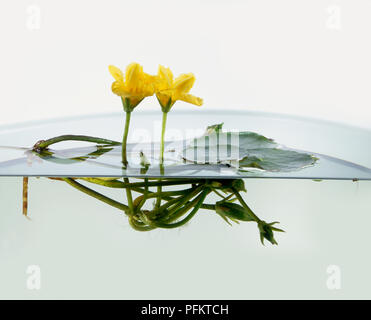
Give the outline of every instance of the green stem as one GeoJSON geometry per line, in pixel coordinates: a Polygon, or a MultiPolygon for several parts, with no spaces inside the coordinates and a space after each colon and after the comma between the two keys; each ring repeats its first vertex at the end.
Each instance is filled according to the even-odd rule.
{"type": "Polygon", "coordinates": [[[100,144],[115,145],[120,145],[120,143],[116,141],[112,141],[112,140],[95,137],[82,135],[62,135],[50,139],[38,141],[33,147],[34,152],[35,151],[40,151],[45,149],[51,145],[57,143],[65,141],[83,141],[96,143],[100,144]]]}
{"type": "MultiPolygon", "coordinates": [[[[188,192],[193,189],[191,188],[182,190],[168,191],[159,193],[157,192],[153,192],[149,194],[148,194],[147,198],[156,198],[160,196],[161,195],[165,200],[165,197],[172,196],[182,195],[188,193],[188,192]]],[[[135,191],[134,188],[133,190],[135,191]]]]}
{"type": "Polygon", "coordinates": [[[166,128],[167,116],[167,112],[163,112],[162,121],[162,129],[161,136],[160,153],[160,163],[163,164],[164,158],[164,141],[166,128]]]}
{"type": "MultiPolygon", "coordinates": [[[[197,183],[201,181],[203,182],[205,180],[195,179],[184,179],[186,180],[168,181],[163,181],[159,180],[159,181],[148,182],[148,186],[160,186],[158,185],[164,186],[181,185],[197,183]]],[[[144,183],[133,183],[133,185],[135,185],[137,187],[145,186],[144,183]]]]}
{"type": "Polygon", "coordinates": [[[145,179],[145,182],[146,184],[142,200],[140,202],[136,208],[134,209],[137,211],[139,211],[145,203],[147,199],[149,190],[148,189],[148,179],[145,179]]]}
{"type": "Polygon", "coordinates": [[[203,186],[202,185],[192,190],[187,194],[176,204],[170,209],[166,217],[162,218],[169,222],[173,221],[179,218],[183,215],[189,210],[189,206],[192,202],[189,201],[194,197],[201,191],[202,191],[203,186]]]}
{"type": "MultiPolygon", "coordinates": [[[[129,130],[131,115],[130,103],[128,99],[122,100],[124,109],[126,115],[125,120],[125,127],[123,136],[122,147],[122,162],[125,169],[128,163],[127,158],[127,141],[129,130]]],[[[130,215],[134,215],[134,210],[133,199],[131,190],[129,186],[127,186],[126,189],[126,193],[129,209],[130,215]]],[[[126,184],[130,184],[129,179],[124,177],[124,181],[126,184]]]]}
{"type": "Polygon", "coordinates": [[[181,226],[185,224],[190,221],[200,208],[203,202],[207,195],[210,191],[206,187],[203,191],[192,203],[194,203],[194,208],[189,215],[182,220],[174,223],[170,224],[154,221],[148,221],[148,219],[145,219],[145,215],[143,214],[142,216],[151,226],[163,228],[176,228],[181,226]]]}
{"type": "Polygon", "coordinates": [[[126,167],[128,163],[127,158],[127,141],[129,129],[130,122],[131,116],[131,111],[126,111],[125,127],[124,132],[122,144],[122,162],[125,167],[126,167]]]}
{"type": "MultiPolygon", "coordinates": [[[[160,144],[160,164],[161,174],[163,170],[164,154],[164,141],[166,128],[167,116],[167,112],[164,112],[163,110],[162,121],[161,141],[160,144]]],[[[160,184],[157,188],[157,192],[161,195],[156,199],[155,209],[156,207],[157,209],[161,206],[161,202],[162,198],[161,197],[162,187],[160,184]]]]}
{"type": "Polygon", "coordinates": [[[256,222],[260,222],[261,221],[260,218],[255,215],[255,214],[246,203],[238,191],[234,188],[232,188],[234,194],[244,208],[248,211],[249,211],[250,215],[254,218],[256,222]]]}
{"type": "Polygon", "coordinates": [[[89,181],[88,182],[100,185],[113,188],[124,188],[128,187],[132,188],[137,187],[146,187],[146,186],[150,187],[162,185],[162,186],[183,185],[189,184],[196,183],[200,182],[200,179],[185,180],[171,181],[163,181],[143,182],[139,182],[127,184],[121,181],[117,180],[105,180],[98,178],[84,177],[86,178],[80,178],[87,181],[89,181]]]}
{"type": "Polygon", "coordinates": [[[112,199],[105,196],[81,184],[70,178],[62,178],[62,181],[63,180],[75,188],[85,193],[90,196],[91,196],[103,202],[123,211],[126,213],[128,213],[129,208],[125,205],[112,199]]]}
{"type": "MultiPolygon", "coordinates": [[[[215,211],[215,205],[211,204],[202,204],[201,207],[203,209],[214,211],[215,211]]],[[[146,191],[141,188],[133,187],[132,190],[133,191],[143,194],[146,193],[144,192],[146,191]]],[[[173,199],[171,196],[165,195],[163,193],[163,199],[169,201],[173,199]]],[[[154,192],[148,191],[148,196],[149,196],[155,193],[154,192]]],[[[187,202],[186,205],[190,203],[188,202],[187,202]]]]}
{"type": "Polygon", "coordinates": [[[159,210],[157,211],[161,212],[165,210],[171,206],[178,203],[180,201],[184,198],[184,196],[180,196],[175,198],[174,198],[168,201],[157,209],[159,210]]]}
{"type": "Polygon", "coordinates": [[[211,190],[220,197],[224,199],[227,197],[225,196],[220,193],[214,188],[211,190]]]}
{"type": "Polygon", "coordinates": [[[209,204],[202,204],[201,207],[203,209],[215,211],[216,210],[215,205],[209,204]]]}
{"type": "MultiPolygon", "coordinates": [[[[170,200],[164,199],[168,201],[153,212],[157,215],[157,220],[162,221],[172,221],[176,220],[176,216],[173,220],[170,220],[171,217],[174,217],[174,213],[179,212],[178,208],[189,201],[191,199],[199,193],[201,187],[197,188],[199,189],[194,188],[188,189],[189,191],[183,195],[180,196],[176,198],[168,199],[170,200]]],[[[182,213],[177,215],[177,217],[181,217],[184,213],[188,211],[189,210],[184,210],[186,211],[182,211],[182,213]]],[[[187,208],[185,206],[183,209],[187,208]]]]}
{"type": "MultiPolygon", "coordinates": [[[[132,193],[130,187],[126,187],[126,193],[128,202],[129,210],[130,214],[132,214],[134,213],[134,209],[132,193]]],[[[131,184],[130,183],[128,178],[124,178],[124,182],[127,184],[131,184]]]]}
{"type": "Polygon", "coordinates": [[[157,188],[157,193],[158,195],[156,199],[155,208],[158,209],[160,208],[162,199],[162,187],[160,184],[157,188]]]}
{"type": "MultiPolygon", "coordinates": [[[[215,211],[215,205],[211,204],[203,204],[202,203],[201,208],[204,209],[215,211]]],[[[132,190],[133,191],[143,194],[145,193],[145,190],[141,189],[143,188],[133,187],[132,190]]],[[[168,195],[164,195],[164,193],[162,193],[162,198],[165,200],[169,201],[175,199],[168,195]]],[[[148,196],[146,197],[150,197],[155,194],[154,192],[150,191],[148,191],[148,196]]],[[[179,195],[179,193],[178,191],[174,191],[177,193],[172,195],[179,195]]],[[[186,205],[190,203],[188,202],[187,202],[186,205]]],[[[171,193],[170,191],[169,193],[171,193]]]]}
{"type": "Polygon", "coordinates": [[[125,188],[126,186],[127,185],[123,182],[118,180],[105,180],[97,178],[83,177],[85,178],[78,178],[80,179],[88,182],[91,183],[107,187],[114,188],[125,188]]]}

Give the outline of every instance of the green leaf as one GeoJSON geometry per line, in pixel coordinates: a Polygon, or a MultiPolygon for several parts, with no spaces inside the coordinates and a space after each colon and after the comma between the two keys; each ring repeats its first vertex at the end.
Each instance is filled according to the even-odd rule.
{"type": "Polygon", "coordinates": [[[269,149],[263,149],[247,150],[246,155],[243,159],[239,161],[239,166],[244,167],[257,168],[269,171],[291,171],[300,169],[310,165],[314,164],[317,159],[311,155],[306,153],[302,153],[295,151],[283,149],[271,148],[269,149]]]}
{"type": "Polygon", "coordinates": [[[278,145],[273,139],[265,138],[267,137],[261,135],[254,132],[250,132],[246,131],[248,132],[239,132],[239,147],[242,149],[248,149],[246,150],[252,149],[273,148],[277,147],[278,145]]]}
{"type": "Polygon", "coordinates": [[[217,131],[213,128],[220,125],[214,125],[211,132],[207,131],[208,133],[191,141],[183,151],[183,159],[199,164],[227,164],[244,170],[244,168],[256,168],[268,171],[276,172],[283,171],[294,171],[305,167],[314,164],[317,159],[308,153],[300,152],[282,148],[273,140],[254,132],[221,132],[221,126],[217,131]]]}
{"type": "Polygon", "coordinates": [[[210,148],[218,146],[231,146],[242,149],[272,148],[279,146],[274,141],[256,133],[252,132],[229,132],[213,131],[202,136],[194,139],[190,142],[189,147],[196,147],[198,148],[203,147],[210,148]]]}
{"type": "Polygon", "coordinates": [[[215,132],[217,133],[222,132],[222,128],[224,124],[225,123],[219,123],[221,124],[217,124],[209,126],[208,126],[206,130],[206,134],[209,134],[215,132]]]}

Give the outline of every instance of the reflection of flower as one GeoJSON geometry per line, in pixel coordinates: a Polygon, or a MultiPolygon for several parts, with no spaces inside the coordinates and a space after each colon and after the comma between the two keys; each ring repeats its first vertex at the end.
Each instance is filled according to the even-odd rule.
{"type": "Polygon", "coordinates": [[[24,154],[26,157],[26,161],[28,166],[31,167],[34,162],[42,163],[43,162],[41,158],[39,156],[35,155],[33,151],[31,150],[26,150],[24,153],[24,154]]]}
{"type": "Polygon", "coordinates": [[[154,85],[156,78],[155,76],[152,76],[143,72],[143,67],[137,63],[131,63],[126,67],[125,74],[118,68],[114,66],[110,65],[109,67],[109,71],[115,80],[112,84],[112,92],[122,97],[124,104],[124,108],[132,109],[138,105],[145,97],[154,95],[154,85]]]}
{"type": "Polygon", "coordinates": [[[195,76],[191,73],[186,74],[182,74],[174,80],[171,70],[160,65],[158,71],[156,86],[156,95],[161,106],[164,112],[168,112],[172,106],[177,100],[181,100],[198,106],[202,105],[203,101],[201,98],[194,96],[189,93],[195,81],[195,76]]]}

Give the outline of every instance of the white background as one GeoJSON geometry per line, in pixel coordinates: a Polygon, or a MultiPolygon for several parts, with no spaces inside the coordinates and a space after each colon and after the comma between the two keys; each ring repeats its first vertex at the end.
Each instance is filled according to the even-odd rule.
{"type": "MultiPolygon", "coordinates": [[[[371,62],[371,0],[346,0],[164,1],[0,0],[0,102],[1,108],[0,125],[74,115],[121,112],[120,100],[110,90],[112,80],[107,68],[110,63],[123,68],[134,60],[144,65],[145,71],[155,74],[159,63],[171,67],[175,73],[194,72],[198,80],[191,92],[205,99],[203,109],[212,116],[212,109],[241,109],[293,114],[337,121],[371,128],[370,94],[371,62]]],[[[127,221],[117,210],[77,192],[65,184],[47,179],[30,178],[29,199],[29,220],[22,216],[22,178],[2,178],[0,184],[0,298],[70,298],[185,299],[308,298],[313,299],[370,298],[369,227],[371,223],[370,182],[252,179],[246,181],[246,201],[261,218],[267,221],[279,221],[287,233],[277,235],[278,247],[260,244],[256,225],[244,223],[230,227],[216,215],[200,213],[187,227],[176,230],[157,230],[142,234],[131,230],[127,221]],[[27,287],[28,267],[36,264],[41,270],[41,287],[38,291],[27,287]],[[341,269],[341,287],[335,289],[328,285],[333,264],[341,269]]],[[[353,149],[369,155],[369,150],[345,139],[336,139],[337,143],[329,149],[354,155],[353,149]]],[[[160,108],[153,97],[145,100],[135,112],[160,108]]],[[[315,132],[311,141],[319,147],[334,135],[324,137],[315,132]]],[[[173,107],[179,110],[192,110],[198,107],[179,102],[173,107]]],[[[110,190],[117,201],[123,201],[122,190],[110,190]]],[[[109,128],[119,136],[123,128],[109,128]]],[[[139,126],[140,117],[134,116],[133,125],[139,126]]],[[[300,148],[301,140],[287,145],[300,148]]],[[[22,135],[14,134],[13,144],[22,135]]],[[[288,132],[273,133],[274,138],[288,132]]],[[[170,119],[169,128],[177,125],[170,119]]],[[[196,120],[191,126],[198,126],[200,119],[196,120]]]]}
{"type": "MultiPolygon", "coordinates": [[[[370,106],[371,48],[369,43],[371,26],[371,0],[324,0],[194,1],[101,1],[1,0],[0,7],[0,86],[1,124],[71,115],[113,112],[121,110],[120,100],[110,92],[111,78],[106,67],[111,63],[123,68],[132,61],[140,62],[148,73],[156,73],[158,64],[171,67],[175,73],[194,72],[197,78],[193,93],[204,98],[204,109],[246,109],[295,114],[333,120],[371,128],[370,106]]],[[[140,106],[141,110],[159,108],[154,98],[149,98],[140,106]]],[[[197,107],[178,103],[176,109],[189,109],[197,107]]]]}

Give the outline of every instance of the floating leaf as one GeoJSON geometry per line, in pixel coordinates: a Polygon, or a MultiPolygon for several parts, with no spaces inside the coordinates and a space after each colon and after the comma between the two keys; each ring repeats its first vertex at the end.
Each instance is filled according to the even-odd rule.
{"type": "Polygon", "coordinates": [[[255,150],[248,150],[246,155],[243,159],[239,161],[239,166],[244,167],[257,168],[269,171],[292,171],[300,169],[310,165],[314,164],[317,159],[309,154],[290,150],[282,149],[257,149],[255,150]]]}
{"type": "Polygon", "coordinates": [[[292,171],[314,164],[316,158],[309,154],[280,148],[278,144],[271,139],[253,132],[213,132],[193,140],[189,144],[183,151],[183,158],[198,164],[227,164],[241,168],[256,168],[268,171],[292,171]]]}
{"type": "Polygon", "coordinates": [[[222,131],[222,126],[223,128],[224,123],[219,123],[221,124],[217,124],[209,126],[208,126],[206,130],[206,134],[210,134],[214,132],[218,133],[222,131]]]}

